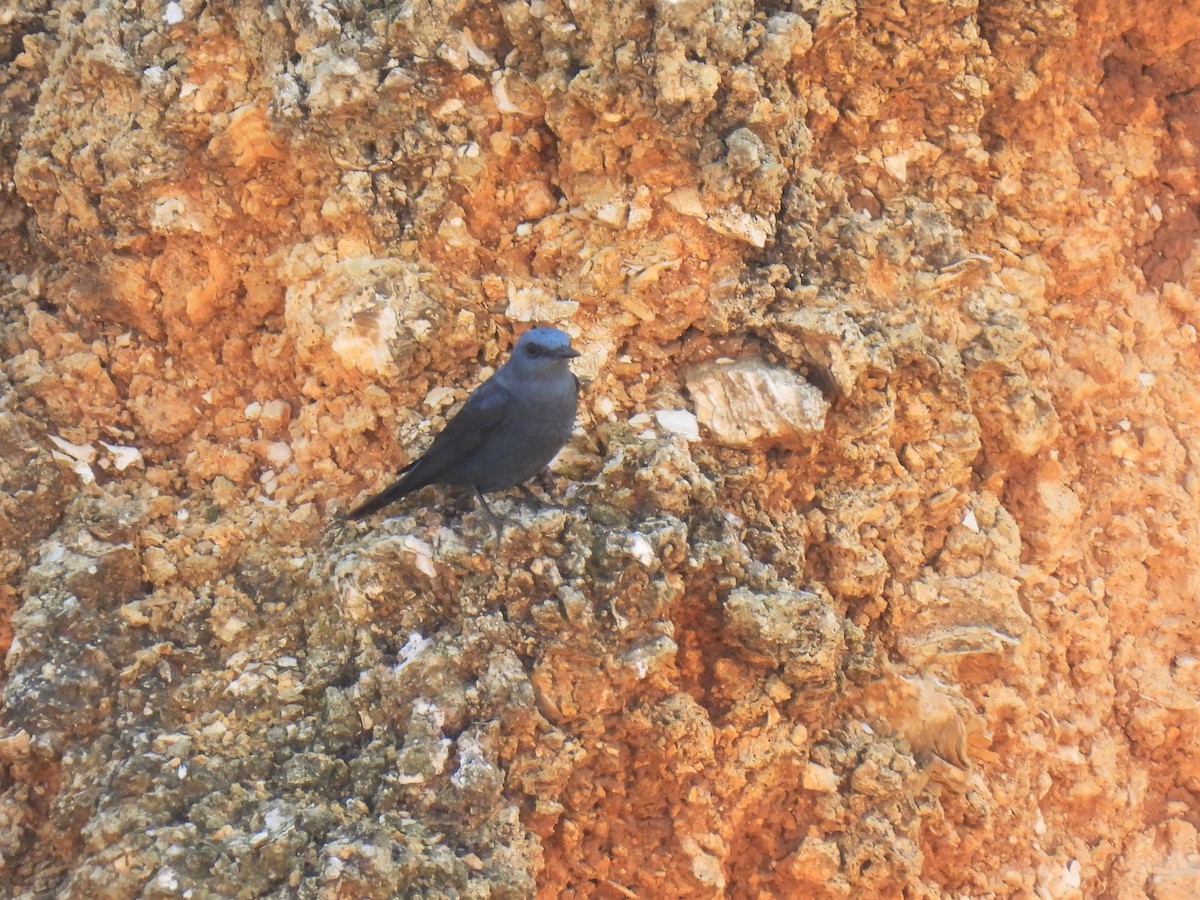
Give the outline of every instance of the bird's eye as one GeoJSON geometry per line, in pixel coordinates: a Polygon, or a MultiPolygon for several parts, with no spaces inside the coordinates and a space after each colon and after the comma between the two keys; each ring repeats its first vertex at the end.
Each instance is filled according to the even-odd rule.
{"type": "Polygon", "coordinates": [[[540,355],[541,351],[539,347],[534,344],[529,344],[526,348],[527,355],[532,356],[536,356],[540,355]]]}

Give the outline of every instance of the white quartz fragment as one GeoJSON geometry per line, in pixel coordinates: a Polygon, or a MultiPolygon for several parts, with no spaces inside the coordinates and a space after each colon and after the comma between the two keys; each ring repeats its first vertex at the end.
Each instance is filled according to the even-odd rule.
{"type": "Polygon", "coordinates": [[[758,359],[746,359],[727,365],[706,365],[691,371],[686,378],[686,385],[695,403],[698,420],[708,429],[716,442],[727,446],[746,447],[762,442],[775,443],[794,443],[823,431],[829,404],[818,389],[789,369],[758,359]]]}

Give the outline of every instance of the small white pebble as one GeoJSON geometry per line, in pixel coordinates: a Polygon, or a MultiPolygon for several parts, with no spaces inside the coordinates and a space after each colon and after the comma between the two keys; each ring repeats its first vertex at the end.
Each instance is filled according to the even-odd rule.
{"type": "Polygon", "coordinates": [[[1079,861],[1072,859],[1064,869],[1062,879],[1064,886],[1073,889],[1077,889],[1081,887],[1082,882],[1081,867],[1079,861]]]}
{"type": "Polygon", "coordinates": [[[666,430],[679,435],[689,442],[699,441],[700,436],[697,416],[684,408],[674,410],[657,410],[654,415],[659,425],[666,430]]]}
{"type": "Polygon", "coordinates": [[[292,457],[291,446],[284,442],[272,442],[269,446],[267,452],[267,457],[270,463],[278,469],[282,468],[288,464],[292,457]]]}
{"type": "Polygon", "coordinates": [[[91,463],[96,458],[96,449],[89,444],[81,445],[74,444],[56,435],[49,435],[50,440],[65,454],[73,460],[87,463],[91,463]]]}
{"type": "Polygon", "coordinates": [[[437,571],[433,558],[433,549],[432,545],[412,535],[406,535],[402,542],[405,549],[413,555],[416,568],[428,577],[432,578],[436,576],[437,571]]]}
{"type": "Polygon", "coordinates": [[[1156,376],[1154,374],[1147,372],[1143,372],[1138,375],[1138,380],[1141,385],[1145,387],[1149,387],[1155,384],[1156,380],[1156,376]]]}
{"type": "Polygon", "coordinates": [[[493,76],[494,80],[492,88],[493,100],[498,112],[502,114],[510,114],[525,115],[525,110],[513,101],[508,93],[507,84],[501,72],[497,71],[493,76]]]}
{"type": "Polygon", "coordinates": [[[180,4],[172,0],[166,4],[164,12],[164,19],[170,25],[174,25],[179,23],[183,20],[184,16],[183,10],[180,4]]]}
{"type": "Polygon", "coordinates": [[[836,772],[830,768],[810,761],[804,769],[801,782],[804,789],[821,793],[834,793],[839,787],[840,779],[836,772]]]}
{"type": "Polygon", "coordinates": [[[51,451],[52,458],[72,465],[73,470],[82,483],[87,484],[91,484],[95,482],[95,477],[90,465],[86,462],[82,460],[73,460],[69,457],[56,451],[51,451]]]}
{"type": "Polygon", "coordinates": [[[291,416],[291,407],[286,401],[279,399],[273,399],[261,407],[261,416],[264,421],[274,424],[282,424],[291,416]]]}
{"type": "Polygon", "coordinates": [[[143,460],[139,448],[119,445],[113,445],[100,440],[101,445],[105,447],[112,455],[114,460],[114,465],[117,471],[122,471],[131,465],[143,460]]]}
{"type": "Polygon", "coordinates": [[[437,386],[430,390],[426,396],[425,401],[425,405],[436,408],[441,406],[445,400],[454,395],[454,389],[443,386],[437,386]]]}
{"type": "Polygon", "coordinates": [[[973,509],[969,508],[965,511],[962,520],[962,525],[972,532],[978,533],[980,530],[978,522],[973,509]]]}
{"type": "Polygon", "coordinates": [[[631,556],[644,566],[648,566],[655,560],[655,556],[653,548],[647,538],[640,534],[635,534],[630,544],[629,551],[631,556]]]}

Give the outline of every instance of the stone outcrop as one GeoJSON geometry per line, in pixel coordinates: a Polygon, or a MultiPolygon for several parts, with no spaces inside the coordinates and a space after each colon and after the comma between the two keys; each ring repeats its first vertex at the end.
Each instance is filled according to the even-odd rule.
{"type": "Polygon", "coordinates": [[[1200,245],[1200,9],[1192,2],[627,2],[294,2],[26,0],[0,8],[0,680],[0,893],[17,896],[538,897],[1200,896],[1199,759],[1200,245]],[[362,527],[337,516],[409,460],[533,322],[570,331],[585,384],[578,433],[544,479],[545,505],[501,495],[499,538],[466,496],[432,489],[362,527]]]}

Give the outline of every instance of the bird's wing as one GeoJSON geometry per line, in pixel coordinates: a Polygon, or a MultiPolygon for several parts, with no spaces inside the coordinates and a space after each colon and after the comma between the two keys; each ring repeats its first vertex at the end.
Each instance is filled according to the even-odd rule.
{"type": "Polygon", "coordinates": [[[458,412],[435,438],[432,444],[414,468],[414,474],[430,483],[436,482],[437,475],[473,454],[505,421],[512,406],[512,394],[492,377],[486,381],[471,395],[458,412]]]}
{"type": "Polygon", "coordinates": [[[400,470],[400,478],[386,489],[349,512],[346,518],[355,519],[363,518],[410,493],[430,484],[437,483],[443,473],[476,451],[490,435],[496,431],[505,420],[511,407],[511,393],[493,379],[489,379],[472,394],[457,413],[437,436],[426,453],[400,470]]]}

